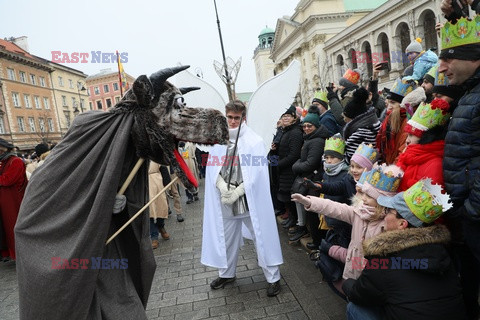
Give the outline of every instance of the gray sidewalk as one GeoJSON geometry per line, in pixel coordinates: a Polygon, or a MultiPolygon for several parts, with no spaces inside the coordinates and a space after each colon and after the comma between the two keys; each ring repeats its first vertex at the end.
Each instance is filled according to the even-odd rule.
{"type": "MultiPolygon", "coordinates": [[[[247,241],[241,251],[239,257],[236,282],[229,284],[223,289],[211,290],[209,283],[218,276],[217,270],[200,264],[203,211],[203,185],[201,185],[199,201],[186,205],[184,199],[182,203],[185,221],[181,223],[177,222],[174,213],[166,222],[166,229],[170,235],[170,240],[160,240],[160,246],[154,252],[157,263],[157,268],[147,308],[148,319],[176,320],[183,319],[305,319],[345,319],[345,302],[334,294],[325,283],[321,283],[321,275],[311,262],[306,252],[302,247],[288,245],[287,232],[281,228],[279,229],[284,259],[284,263],[280,268],[282,276],[282,291],[278,296],[271,298],[266,296],[266,283],[262,270],[257,263],[254,247],[252,241],[247,241]]],[[[16,281],[15,266],[14,262],[0,263],[0,320],[18,319],[18,289],[16,281]]]]}

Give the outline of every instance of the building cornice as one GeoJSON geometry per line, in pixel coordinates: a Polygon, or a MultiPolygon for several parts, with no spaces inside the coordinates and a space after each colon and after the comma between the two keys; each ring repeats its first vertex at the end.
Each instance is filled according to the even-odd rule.
{"type": "Polygon", "coordinates": [[[8,60],[12,61],[32,67],[38,69],[49,72],[53,72],[54,70],[53,68],[42,62],[25,56],[8,51],[4,50],[4,47],[0,46],[0,58],[4,58],[8,60]]]}

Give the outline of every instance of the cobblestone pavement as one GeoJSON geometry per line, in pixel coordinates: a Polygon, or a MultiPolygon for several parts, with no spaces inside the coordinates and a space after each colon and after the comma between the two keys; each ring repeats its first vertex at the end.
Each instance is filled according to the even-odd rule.
{"type": "MultiPolygon", "coordinates": [[[[303,247],[289,245],[286,231],[279,227],[284,263],[280,268],[282,276],[281,283],[282,291],[277,297],[266,297],[266,283],[262,270],[257,263],[253,242],[247,240],[240,253],[237,270],[237,280],[232,284],[227,284],[224,289],[211,290],[209,283],[218,276],[217,270],[200,264],[203,210],[203,188],[200,187],[200,200],[187,206],[183,199],[184,222],[176,222],[175,213],[166,221],[166,229],[170,235],[170,240],[160,240],[160,246],[154,252],[157,263],[157,268],[147,308],[148,319],[165,320],[219,319],[223,320],[250,319],[328,319],[334,320],[345,319],[345,302],[334,294],[322,280],[320,273],[313,265],[303,247]]],[[[18,290],[14,262],[0,263],[0,320],[18,319],[18,290]]]]}

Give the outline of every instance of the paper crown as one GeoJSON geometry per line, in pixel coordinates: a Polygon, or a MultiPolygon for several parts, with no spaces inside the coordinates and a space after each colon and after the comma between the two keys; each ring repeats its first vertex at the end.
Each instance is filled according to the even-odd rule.
{"type": "Polygon", "coordinates": [[[432,180],[428,178],[419,181],[404,192],[403,197],[408,207],[415,216],[424,223],[431,223],[436,219],[444,212],[451,208],[452,204],[449,202],[450,198],[448,194],[442,194],[442,188],[440,185],[432,184],[432,180]]]}
{"type": "Polygon", "coordinates": [[[438,69],[438,64],[430,68],[427,73],[426,73],[424,77],[426,78],[431,77],[429,78],[433,81],[431,82],[434,83],[437,75],[438,69]]]}
{"type": "Polygon", "coordinates": [[[415,89],[413,83],[408,83],[401,80],[403,79],[397,78],[394,83],[391,89],[390,90],[390,94],[395,94],[404,97],[415,89]]]}
{"type": "Polygon", "coordinates": [[[442,50],[456,47],[466,45],[480,43],[480,15],[476,15],[473,20],[463,17],[457,20],[458,21],[454,24],[447,21],[444,25],[441,30],[441,34],[442,50]]]}
{"type": "Polygon", "coordinates": [[[328,154],[327,150],[328,151],[332,151],[337,153],[343,156],[345,151],[345,145],[346,147],[345,141],[341,138],[340,134],[336,134],[330,138],[326,139],[325,142],[324,153],[328,154]]]}
{"type": "Polygon", "coordinates": [[[447,78],[443,72],[439,72],[438,70],[438,66],[437,65],[435,77],[435,81],[434,86],[448,86],[449,84],[448,78],[447,78]]]}
{"type": "Polygon", "coordinates": [[[315,92],[314,99],[318,99],[322,101],[327,103],[327,105],[329,101],[327,97],[328,92],[323,90],[319,90],[315,92]]]}
{"type": "Polygon", "coordinates": [[[386,165],[381,165],[369,171],[363,183],[368,183],[375,188],[387,192],[393,192],[391,193],[397,192],[402,178],[401,174],[396,175],[391,171],[386,172],[386,165]]]}
{"type": "Polygon", "coordinates": [[[354,154],[358,155],[367,159],[372,163],[376,162],[377,161],[379,157],[379,153],[377,149],[373,147],[372,143],[368,145],[366,143],[362,142],[358,147],[355,152],[354,154]]]}
{"type": "Polygon", "coordinates": [[[357,84],[360,78],[360,74],[357,72],[350,69],[347,69],[343,76],[343,78],[344,78],[349,81],[353,83],[353,84],[357,84]]]}
{"type": "Polygon", "coordinates": [[[429,104],[423,104],[419,106],[405,127],[405,131],[420,137],[422,133],[438,125],[444,125],[451,115],[448,111],[450,107],[449,103],[444,100],[436,98],[429,104]]]}

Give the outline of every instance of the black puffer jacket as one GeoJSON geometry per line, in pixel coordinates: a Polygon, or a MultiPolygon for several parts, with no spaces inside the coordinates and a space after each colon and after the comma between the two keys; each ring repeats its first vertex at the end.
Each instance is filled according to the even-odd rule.
{"type": "Polygon", "coordinates": [[[303,144],[303,133],[298,120],[293,124],[283,129],[283,134],[277,147],[278,155],[278,164],[277,168],[278,178],[279,192],[284,193],[290,193],[291,188],[296,175],[293,173],[292,168],[293,164],[300,158],[301,149],[303,144]]]}
{"type": "Polygon", "coordinates": [[[480,113],[480,70],[479,68],[473,77],[466,81],[465,87],[469,90],[460,100],[452,115],[445,140],[445,151],[443,165],[444,180],[446,191],[450,196],[458,213],[467,218],[475,221],[480,222],[480,113]]]}
{"type": "Polygon", "coordinates": [[[322,125],[309,135],[304,135],[304,141],[303,146],[301,150],[301,154],[300,158],[294,164],[292,168],[293,172],[296,176],[306,177],[312,174],[316,169],[322,165],[322,158],[324,150],[325,143],[325,139],[329,139],[329,132],[326,127],[322,125]]]}
{"type": "Polygon", "coordinates": [[[449,255],[445,247],[450,241],[450,235],[445,226],[436,225],[431,227],[419,228],[409,228],[404,230],[388,231],[368,240],[364,244],[364,253],[369,262],[357,280],[347,279],[343,285],[343,290],[351,302],[364,306],[381,306],[385,313],[384,319],[394,319],[403,320],[407,319],[424,320],[437,319],[435,320],[466,319],[460,284],[449,255]]]}

